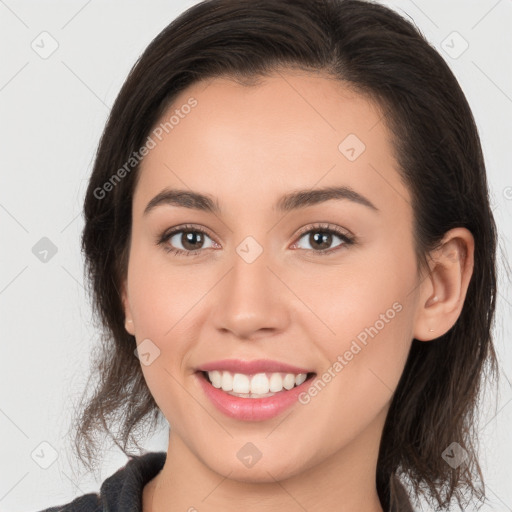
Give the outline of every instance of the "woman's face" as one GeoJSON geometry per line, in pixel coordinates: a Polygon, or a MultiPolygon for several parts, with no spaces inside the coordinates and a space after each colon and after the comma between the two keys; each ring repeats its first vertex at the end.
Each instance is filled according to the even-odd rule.
{"type": "Polygon", "coordinates": [[[376,457],[386,413],[404,367],[414,332],[418,306],[419,279],[413,244],[411,198],[399,176],[384,118],[376,106],[338,82],[313,74],[282,71],[254,86],[241,86],[225,78],[197,83],[182,92],[162,120],[166,127],[154,127],[133,200],[133,220],[127,279],[123,293],[128,331],[136,336],[145,380],[171,428],[170,447],[214,471],[234,479],[258,482],[284,478],[340,457],[354,468],[376,457]],[[208,197],[212,203],[184,196],[153,201],[161,192],[175,190],[208,197]],[[340,188],[337,194],[317,193],[324,188],[340,188]],[[232,380],[240,395],[236,397],[228,392],[232,380]],[[302,381],[301,373],[308,373],[308,380],[292,389],[286,389],[302,381]],[[210,369],[211,385],[201,370],[210,369]],[[264,398],[265,391],[284,389],[264,398]],[[176,254],[173,249],[189,252],[176,254]]]}

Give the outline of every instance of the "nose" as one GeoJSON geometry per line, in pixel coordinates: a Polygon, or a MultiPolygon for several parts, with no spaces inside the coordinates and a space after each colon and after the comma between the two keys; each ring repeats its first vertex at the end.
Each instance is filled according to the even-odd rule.
{"type": "Polygon", "coordinates": [[[246,258],[243,252],[236,253],[232,259],[233,265],[217,287],[215,299],[214,322],[216,328],[225,333],[230,333],[238,339],[252,340],[273,335],[286,329],[290,318],[288,304],[292,295],[280,277],[278,265],[273,264],[267,252],[263,251],[252,263],[250,258],[246,258]]]}

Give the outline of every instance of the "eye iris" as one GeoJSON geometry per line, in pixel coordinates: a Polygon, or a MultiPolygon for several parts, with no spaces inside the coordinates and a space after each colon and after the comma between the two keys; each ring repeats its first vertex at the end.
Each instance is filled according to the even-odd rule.
{"type": "Polygon", "coordinates": [[[320,249],[324,249],[329,248],[332,242],[332,234],[330,233],[322,232],[316,231],[318,232],[312,232],[314,233],[310,236],[310,242],[312,246],[314,247],[315,244],[318,244],[320,249]],[[314,241],[314,243],[311,242],[312,241],[314,241]]]}
{"type": "Polygon", "coordinates": [[[188,231],[184,231],[182,237],[182,244],[185,249],[194,250],[198,248],[197,245],[200,245],[203,240],[203,234],[199,232],[188,231]]]}

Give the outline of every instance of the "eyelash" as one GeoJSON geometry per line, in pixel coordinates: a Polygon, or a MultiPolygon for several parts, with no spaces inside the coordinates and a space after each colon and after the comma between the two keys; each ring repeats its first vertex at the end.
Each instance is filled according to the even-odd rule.
{"type": "MultiPolygon", "coordinates": [[[[297,242],[294,245],[306,234],[313,232],[318,232],[337,235],[344,243],[331,249],[318,250],[310,249],[306,249],[307,252],[312,252],[322,256],[331,254],[341,249],[346,245],[350,246],[356,243],[355,237],[350,236],[338,229],[328,224],[316,224],[318,225],[309,226],[298,234],[297,242]]],[[[199,254],[203,249],[187,251],[171,247],[165,243],[177,233],[186,232],[202,233],[212,239],[212,237],[204,230],[191,225],[183,225],[172,229],[171,231],[166,231],[157,237],[157,245],[161,245],[166,252],[179,256],[193,256],[199,254]]]]}

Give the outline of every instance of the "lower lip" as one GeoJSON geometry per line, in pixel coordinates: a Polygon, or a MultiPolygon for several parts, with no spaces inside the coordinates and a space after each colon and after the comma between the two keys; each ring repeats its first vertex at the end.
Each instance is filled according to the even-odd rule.
{"type": "Polygon", "coordinates": [[[274,418],[293,405],[298,401],[298,397],[310,384],[311,378],[308,378],[304,383],[289,390],[284,390],[272,396],[263,398],[244,398],[231,395],[213,386],[200,371],[196,375],[203,390],[207,396],[218,410],[228,416],[239,420],[250,421],[261,421],[274,418]]]}

